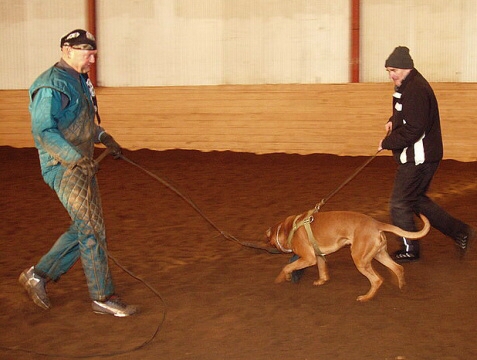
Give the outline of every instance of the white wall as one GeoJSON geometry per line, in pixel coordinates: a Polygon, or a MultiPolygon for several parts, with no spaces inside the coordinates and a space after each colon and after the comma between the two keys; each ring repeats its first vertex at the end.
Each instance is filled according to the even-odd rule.
{"type": "Polygon", "coordinates": [[[0,89],[27,89],[36,77],[42,72],[59,60],[60,56],[60,38],[70,31],[76,28],[84,28],[86,24],[86,9],[84,0],[54,0],[50,1],[40,0],[0,0],[0,43],[2,47],[0,54],[0,89]]]}
{"type": "MultiPolygon", "coordinates": [[[[231,84],[329,83],[344,83],[349,81],[350,47],[350,0],[97,0],[97,36],[99,47],[98,84],[105,87],[231,84]]],[[[388,82],[383,66],[385,60],[396,45],[409,46],[417,68],[431,81],[466,82],[477,82],[477,0],[361,0],[361,52],[360,69],[362,82],[388,82]]],[[[0,89],[26,89],[39,74],[60,58],[59,39],[70,30],[86,27],[86,0],[1,0],[0,5],[0,40],[2,47],[0,54],[0,89]]]]}
{"type": "Polygon", "coordinates": [[[348,82],[349,33],[348,29],[349,15],[348,0],[328,0],[324,1],[302,0],[289,1],[239,0],[221,0],[131,1],[111,0],[100,3],[99,14],[101,20],[99,29],[102,55],[99,71],[101,75],[101,84],[106,86],[242,84],[348,82]]]}
{"type": "Polygon", "coordinates": [[[387,80],[387,74],[384,70],[384,62],[395,46],[402,45],[409,47],[416,67],[429,81],[440,82],[477,82],[477,0],[361,0],[362,6],[361,50],[362,52],[360,69],[362,82],[381,82],[387,80]]]}

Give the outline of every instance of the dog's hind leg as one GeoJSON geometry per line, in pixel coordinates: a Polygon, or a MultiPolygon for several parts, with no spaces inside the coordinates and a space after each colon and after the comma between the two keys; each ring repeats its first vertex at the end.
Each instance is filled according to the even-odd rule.
{"type": "Polygon", "coordinates": [[[387,251],[387,247],[384,247],[376,254],[375,259],[388,268],[395,274],[398,280],[398,285],[401,290],[405,285],[404,270],[402,266],[393,261],[387,251]]]}
{"type": "Polygon", "coordinates": [[[357,301],[363,302],[369,300],[374,297],[377,291],[382,284],[383,280],[374,270],[370,263],[363,265],[356,265],[358,269],[363,275],[367,277],[371,285],[370,289],[365,295],[361,295],[357,297],[357,301]]]}
{"type": "MultiPolygon", "coordinates": [[[[363,302],[371,299],[376,293],[379,288],[382,284],[383,280],[380,275],[376,273],[372,266],[372,260],[380,249],[382,247],[379,241],[373,249],[365,249],[369,251],[367,252],[362,250],[365,250],[356,246],[351,246],[351,254],[356,267],[363,275],[367,277],[369,281],[371,286],[369,290],[365,295],[361,295],[357,297],[357,301],[363,302]]],[[[357,241],[353,245],[359,244],[357,241]]],[[[368,244],[364,242],[360,242],[363,244],[368,244]]]]}

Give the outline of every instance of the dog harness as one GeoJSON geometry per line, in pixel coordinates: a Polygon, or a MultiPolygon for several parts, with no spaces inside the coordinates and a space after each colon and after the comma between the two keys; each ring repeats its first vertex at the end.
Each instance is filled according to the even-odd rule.
{"type": "MultiPolygon", "coordinates": [[[[315,220],[312,214],[317,210],[312,208],[307,214],[301,221],[297,221],[301,215],[297,215],[294,220],[292,229],[288,236],[287,243],[289,248],[291,248],[291,242],[294,235],[297,230],[302,226],[304,226],[306,232],[308,237],[308,239],[314,250],[316,255],[321,257],[325,260],[325,255],[319,248],[318,243],[314,236],[310,224],[315,220]]],[[[280,244],[280,248],[282,248],[281,246],[280,244]]],[[[278,232],[277,235],[278,237],[278,232]]]]}

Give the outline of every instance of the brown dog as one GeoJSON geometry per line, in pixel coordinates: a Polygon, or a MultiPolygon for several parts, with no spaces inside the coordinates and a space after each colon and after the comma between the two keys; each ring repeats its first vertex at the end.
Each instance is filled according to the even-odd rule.
{"type": "Polygon", "coordinates": [[[350,245],[351,254],[357,269],[371,282],[371,289],[364,295],[358,296],[357,301],[367,301],[373,297],[383,281],[372,267],[372,259],[375,259],[390,269],[397,276],[399,288],[402,288],[405,284],[403,267],[392,260],[387,251],[387,241],[384,232],[391,232],[397,235],[411,239],[421,238],[427,234],[430,228],[429,220],[421,214],[421,218],[425,225],[419,232],[408,232],[396,226],[380,222],[366,215],[357,212],[345,211],[315,212],[311,210],[297,216],[289,216],[282,222],[268,229],[266,233],[269,243],[283,252],[293,252],[301,258],[286,265],[275,280],[276,284],[291,279],[291,272],[317,264],[319,277],[313,284],[321,285],[330,280],[324,256],[331,253],[335,252],[346,245],[350,245]]]}

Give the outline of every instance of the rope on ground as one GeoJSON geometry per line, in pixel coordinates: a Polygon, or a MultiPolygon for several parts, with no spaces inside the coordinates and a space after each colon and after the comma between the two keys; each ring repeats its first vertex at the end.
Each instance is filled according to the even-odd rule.
{"type": "MultiPolygon", "coordinates": [[[[95,358],[99,357],[103,358],[127,354],[138,350],[144,347],[153,341],[163,326],[166,318],[167,308],[166,302],[158,291],[154,287],[144,280],[140,278],[126,268],[106,249],[99,243],[99,244],[108,255],[109,258],[121,269],[130,276],[140,282],[145,286],[160,300],[164,307],[161,319],[157,325],[155,330],[151,336],[141,344],[125,350],[108,352],[96,353],[84,355],[79,355],[41,352],[19,347],[8,347],[0,345],[0,349],[26,353],[33,355],[42,356],[53,358],[64,358],[78,359],[95,358]]],[[[98,163],[108,155],[110,152],[107,148],[96,160],[98,163]]],[[[90,187],[88,184],[87,194],[88,202],[90,202],[91,192],[90,187]]],[[[99,236],[94,229],[94,225],[91,225],[95,233],[95,237],[99,240],[99,236]]],[[[64,256],[67,252],[65,251],[60,257],[64,256]]],[[[91,220],[91,215],[87,217],[91,220]]]]}
{"type": "MultiPolygon", "coordinates": [[[[119,154],[118,157],[129,163],[156,180],[168,188],[179,196],[188,204],[227,240],[232,240],[243,246],[258,249],[264,250],[270,253],[276,254],[281,253],[279,250],[273,247],[268,247],[257,242],[244,241],[220,229],[210,218],[205,215],[191,199],[169,183],[163,179],[127,157],[123,154],[119,154]]],[[[319,211],[322,206],[332,197],[353,179],[378,155],[381,150],[379,150],[362,165],[337,188],[324,198],[315,206],[315,212],[319,211]]],[[[98,163],[107,153],[106,149],[98,158],[98,163]]]]}
{"type": "MultiPolygon", "coordinates": [[[[279,249],[263,246],[255,242],[248,242],[240,240],[232,235],[221,230],[211,219],[207,217],[191,199],[183,194],[176,188],[155,174],[131,160],[122,154],[117,156],[139,169],[165,186],[175,193],[187,203],[215,229],[226,239],[234,241],[245,247],[255,248],[268,251],[270,253],[280,253],[279,249]]],[[[132,352],[142,348],[154,340],[165,321],[167,309],[165,308],[162,318],[152,336],[140,345],[128,350],[108,353],[79,356],[69,355],[65,355],[37,352],[15,347],[15,348],[0,346],[0,349],[15,351],[19,351],[42,356],[66,358],[76,358],[109,357],[132,352]]],[[[337,188],[324,198],[315,207],[315,212],[319,211],[322,206],[362,171],[378,154],[382,150],[378,150],[375,155],[371,157],[350,176],[337,188]]],[[[144,284],[147,287],[158,297],[165,306],[165,301],[157,290],[145,281],[132,273],[119,263],[119,261],[108,252],[108,256],[115,264],[132,277],[144,284]]],[[[107,149],[100,154],[96,160],[98,163],[106,157],[111,152],[107,149]]]]}
{"type": "Polygon", "coordinates": [[[270,253],[280,253],[278,249],[262,245],[256,242],[245,241],[241,240],[234,236],[222,230],[208,217],[203,213],[200,209],[189,197],[185,195],[175,187],[160,177],[128,158],[124,154],[120,154],[118,157],[139,169],[162,184],[175,193],[187,203],[216,230],[226,239],[229,240],[234,241],[243,246],[258,249],[264,250],[270,253]]]}

